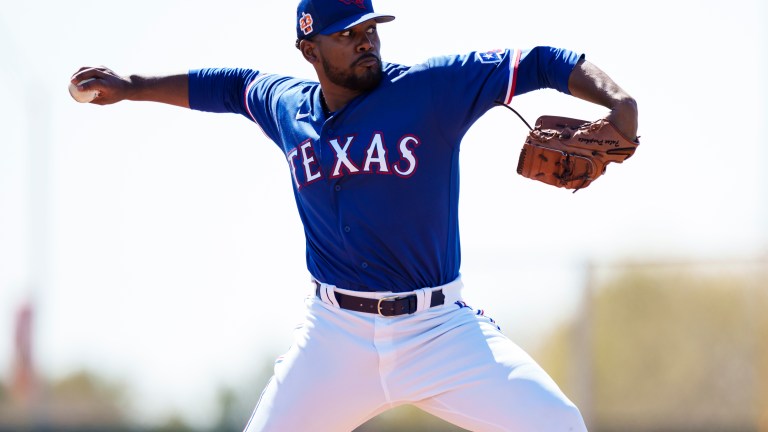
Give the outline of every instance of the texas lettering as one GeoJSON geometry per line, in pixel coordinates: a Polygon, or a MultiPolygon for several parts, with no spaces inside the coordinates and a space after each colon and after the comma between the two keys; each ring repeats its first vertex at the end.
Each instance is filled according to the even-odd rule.
{"type": "Polygon", "coordinates": [[[395,147],[397,159],[390,161],[390,150],[386,144],[382,133],[378,132],[373,135],[369,141],[365,142],[362,160],[352,160],[350,154],[352,148],[357,148],[361,144],[356,135],[332,138],[322,145],[326,145],[332,150],[333,162],[331,169],[327,172],[323,171],[314,147],[319,144],[308,139],[286,154],[295,184],[299,189],[322,179],[327,178],[333,179],[348,175],[365,174],[372,174],[395,175],[403,178],[407,178],[413,175],[419,163],[414,150],[422,143],[419,138],[413,135],[406,135],[399,139],[395,147]]]}

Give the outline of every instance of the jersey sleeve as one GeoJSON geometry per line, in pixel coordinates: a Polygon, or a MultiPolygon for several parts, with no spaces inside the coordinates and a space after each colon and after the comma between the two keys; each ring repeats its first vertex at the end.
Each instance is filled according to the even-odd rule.
{"type": "Polygon", "coordinates": [[[498,103],[510,104],[513,97],[536,89],[549,88],[568,93],[568,79],[571,71],[581,56],[568,50],[545,47],[537,47],[526,50],[515,50],[511,49],[482,52],[473,52],[463,55],[438,57],[429,60],[424,66],[428,75],[435,107],[440,107],[442,119],[464,127],[464,131],[483,114],[498,103]]]}
{"type": "Polygon", "coordinates": [[[217,113],[235,113],[247,116],[247,111],[244,105],[244,92],[250,82],[260,75],[258,71],[247,69],[223,68],[191,69],[188,74],[189,82],[189,103],[191,109],[217,113]]]}
{"type": "Polygon", "coordinates": [[[569,95],[568,82],[571,72],[579,60],[584,58],[584,54],[578,54],[572,51],[564,49],[541,46],[523,51],[517,66],[517,83],[514,94],[523,94],[533,90],[548,88],[553,89],[569,95]]]}
{"type": "Polygon", "coordinates": [[[279,126],[277,121],[279,108],[278,102],[281,95],[296,86],[299,80],[249,69],[233,68],[208,68],[189,70],[189,101],[191,109],[217,113],[232,113],[239,114],[258,124],[265,135],[275,142],[279,142],[279,126]]]}

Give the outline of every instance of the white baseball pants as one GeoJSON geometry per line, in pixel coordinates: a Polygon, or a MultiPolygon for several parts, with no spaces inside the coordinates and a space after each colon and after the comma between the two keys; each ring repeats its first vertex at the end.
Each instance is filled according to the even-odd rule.
{"type": "MultiPolygon", "coordinates": [[[[245,431],[249,432],[350,431],[376,415],[401,404],[410,404],[460,427],[473,431],[575,432],[587,430],[578,410],[537,363],[525,352],[500,332],[494,321],[461,303],[462,281],[458,280],[435,289],[442,289],[446,297],[444,305],[428,308],[430,290],[419,290],[419,311],[411,315],[387,317],[341,309],[335,303],[333,296],[321,295],[324,301],[313,295],[307,298],[305,322],[296,330],[294,343],[288,352],[276,361],[274,375],[263,392],[245,431]]],[[[386,293],[356,293],[321,284],[321,294],[329,294],[334,290],[347,294],[370,297],[385,297],[386,293]]]]}

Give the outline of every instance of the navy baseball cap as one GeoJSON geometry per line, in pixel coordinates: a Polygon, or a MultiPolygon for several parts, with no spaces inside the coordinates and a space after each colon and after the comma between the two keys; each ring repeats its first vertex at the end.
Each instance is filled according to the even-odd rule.
{"type": "Polygon", "coordinates": [[[297,9],[297,39],[307,39],[317,34],[327,35],[344,30],[371,19],[375,19],[378,24],[395,20],[394,16],[374,12],[372,0],[301,0],[297,9]]]}

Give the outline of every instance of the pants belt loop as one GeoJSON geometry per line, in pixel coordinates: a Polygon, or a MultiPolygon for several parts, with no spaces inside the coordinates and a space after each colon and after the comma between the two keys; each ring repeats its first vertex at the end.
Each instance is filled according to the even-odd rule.
{"type": "Polygon", "coordinates": [[[432,295],[432,288],[424,288],[420,289],[414,291],[417,297],[417,307],[416,312],[420,312],[430,308],[432,295]]]}

